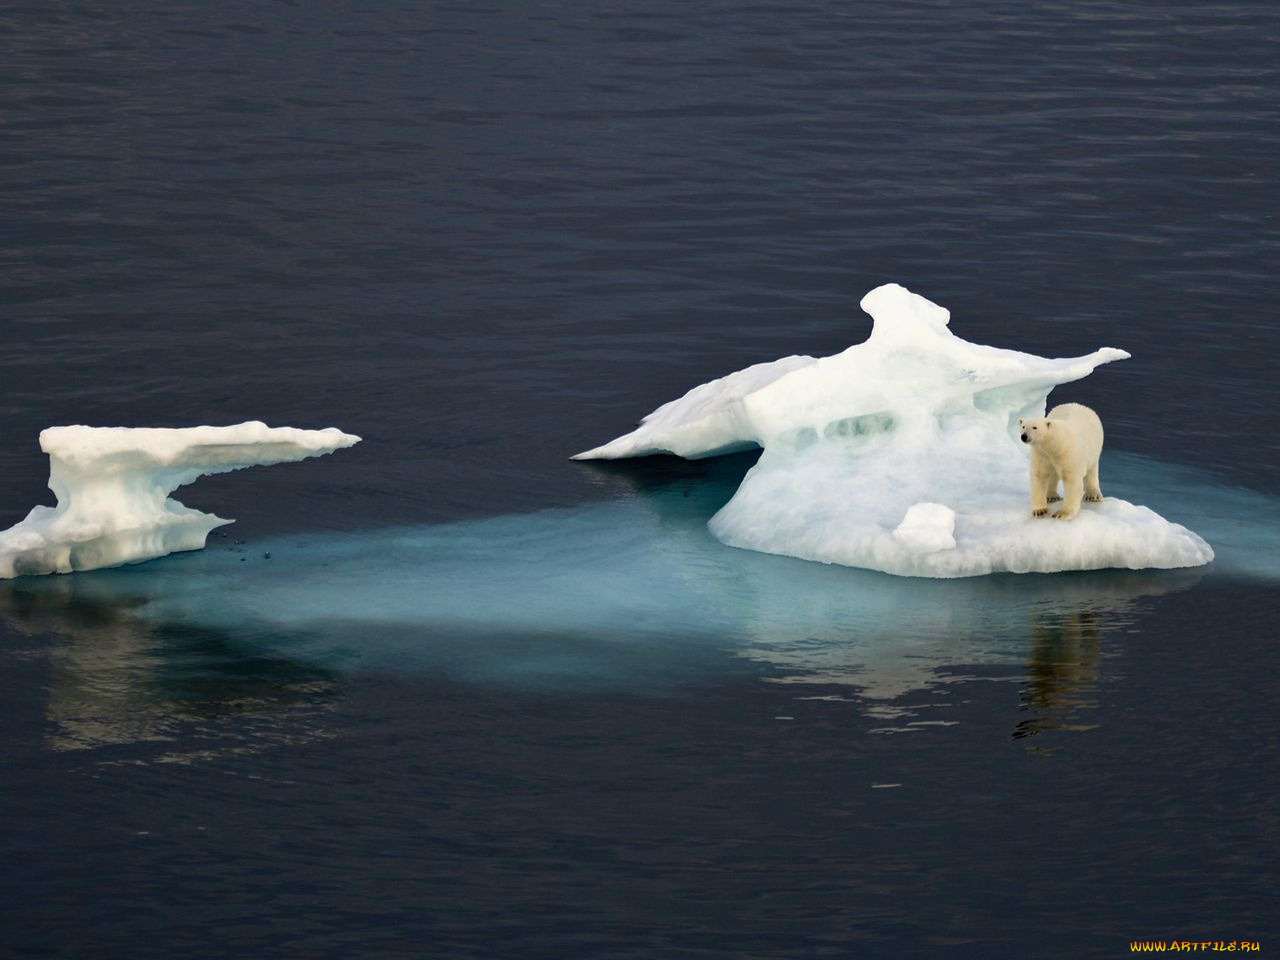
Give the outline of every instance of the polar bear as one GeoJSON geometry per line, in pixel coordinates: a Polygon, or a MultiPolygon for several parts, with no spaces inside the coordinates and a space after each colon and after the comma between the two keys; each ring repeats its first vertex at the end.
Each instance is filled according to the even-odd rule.
{"type": "Polygon", "coordinates": [[[1099,484],[1098,467],[1103,441],[1103,429],[1099,418],[1093,410],[1075,402],[1057,405],[1043,418],[1018,419],[1021,440],[1031,446],[1030,475],[1030,493],[1032,517],[1047,515],[1049,502],[1058,501],[1058,482],[1062,480],[1064,505],[1055,515],[1056,519],[1069,520],[1077,516],[1082,500],[1100,501],[1103,497],[1099,484]]]}

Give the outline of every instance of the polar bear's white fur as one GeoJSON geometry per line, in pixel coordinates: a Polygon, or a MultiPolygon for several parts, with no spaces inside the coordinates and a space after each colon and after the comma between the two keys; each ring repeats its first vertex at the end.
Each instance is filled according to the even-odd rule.
{"type": "Polygon", "coordinates": [[[1100,419],[1094,411],[1080,404],[1069,403],[1056,406],[1043,418],[1019,419],[1021,440],[1031,446],[1030,475],[1031,515],[1038,517],[1048,514],[1048,503],[1058,501],[1058,483],[1062,481],[1064,505],[1055,515],[1056,519],[1069,520],[1077,516],[1082,500],[1100,501],[1103,497],[1099,484],[1098,467],[1103,441],[1103,429],[1100,419]]]}

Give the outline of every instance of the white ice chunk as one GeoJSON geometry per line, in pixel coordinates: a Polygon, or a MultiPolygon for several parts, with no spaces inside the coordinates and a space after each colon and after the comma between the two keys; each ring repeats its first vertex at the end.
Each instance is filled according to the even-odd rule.
{"type": "Polygon", "coordinates": [[[24,521],[0,533],[0,578],[98,568],[142,561],[178,551],[201,549],[210,530],[232,521],[189,508],[167,495],[203,475],[320,456],[356,444],[361,438],[333,429],[270,428],[260,422],[248,422],[233,426],[181,428],[143,428],[68,426],[48,428],[40,434],[41,449],[50,455],[50,486],[57,498],[57,507],[35,506],[24,521]]]}
{"type": "Polygon", "coordinates": [[[913,505],[908,509],[901,523],[893,531],[894,539],[915,553],[931,553],[955,548],[956,542],[954,538],[955,512],[944,504],[922,502],[913,505]]]}
{"type": "MultiPolygon", "coordinates": [[[[1123,350],[1107,347],[1077,358],[1053,359],[963,341],[950,332],[948,311],[894,283],[871,290],[861,304],[875,321],[869,339],[831,357],[797,357],[753,367],[697,388],[648,416],[634,432],[578,456],[583,459],[635,456],[667,451],[694,458],[758,444],[765,451],[730,502],[709,522],[711,532],[728,545],[905,575],[957,578],[988,573],[1191,566],[1210,562],[1214,552],[1200,537],[1146,509],[1113,498],[1087,506],[1073,522],[1031,518],[1029,505],[1028,454],[1014,433],[1018,417],[1043,416],[1052,387],[1085,377],[1099,365],[1130,356],[1123,350]],[[912,505],[945,502],[954,513],[953,548],[923,549],[942,537],[899,530],[912,505]]],[[[1100,479],[1105,492],[1107,455],[1104,450],[1100,479]]]]}

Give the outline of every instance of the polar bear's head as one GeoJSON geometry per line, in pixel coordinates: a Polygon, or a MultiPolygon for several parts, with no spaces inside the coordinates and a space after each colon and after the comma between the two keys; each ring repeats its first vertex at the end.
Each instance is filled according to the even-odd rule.
{"type": "Polygon", "coordinates": [[[1046,418],[1030,418],[1026,419],[1020,418],[1018,422],[1022,442],[1033,445],[1043,442],[1049,438],[1052,427],[1052,422],[1046,418]]]}

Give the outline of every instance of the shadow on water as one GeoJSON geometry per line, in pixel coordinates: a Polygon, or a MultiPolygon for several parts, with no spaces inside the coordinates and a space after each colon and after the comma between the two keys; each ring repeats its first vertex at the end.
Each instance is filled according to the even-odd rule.
{"type": "Polygon", "coordinates": [[[732,494],[754,455],[695,462],[665,458],[585,468],[614,498],[581,506],[460,523],[281,538],[249,547],[224,538],[205,550],[132,567],[0,583],[0,615],[22,631],[58,635],[49,710],[59,747],[165,738],[172,726],[245,711],[274,712],[322,704],[336,678],[363,672],[446,676],[463,682],[555,691],[584,690],[666,695],[735,676],[788,685],[796,696],[851,701],[895,730],[912,728],[910,695],[974,676],[1026,681],[1017,737],[1086,726],[1090,690],[1102,670],[1104,635],[1131,622],[1139,600],[1192,586],[1201,571],[1104,571],[1050,575],[1000,575],[948,581],[909,579],[726,548],[710,537],[705,522],[732,494]]]}

